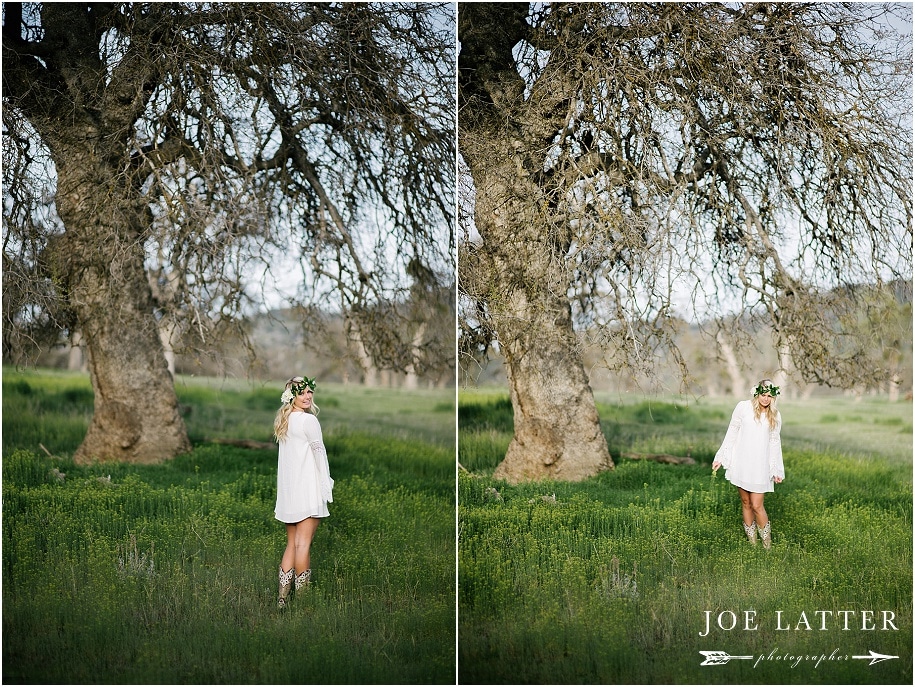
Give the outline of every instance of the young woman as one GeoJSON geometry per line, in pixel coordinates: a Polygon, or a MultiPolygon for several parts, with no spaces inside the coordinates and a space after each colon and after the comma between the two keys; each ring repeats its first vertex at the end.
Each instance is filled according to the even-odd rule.
{"type": "Polygon", "coordinates": [[[764,493],[774,492],[774,484],[784,481],[784,469],[780,439],[781,418],[776,406],[779,388],[773,385],[771,380],[762,379],[754,389],[752,399],[739,402],[734,411],[724,440],[712,463],[714,472],[723,465],[726,469],[725,478],[737,487],[741,498],[744,529],[750,542],[755,545],[757,540],[757,528],[766,550],[771,547],[771,523],[764,507],[764,493]]]}
{"type": "Polygon", "coordinates": [[[305,377],[292,377],[286,384],[281,399],[283,404],[277,413],[274,424],[274,434],[279,446],[275,518],[286,525],[287,545],[281,560],[279,572],[279,607],[284,609],[294,580],[296,592],[311,581],[310,547],[320,519],[329,516],[328,503],[332,502],[333,479],[331,478],[320,425],[316,417],[319,411],[313,400],[316,381],[305,377]]]}

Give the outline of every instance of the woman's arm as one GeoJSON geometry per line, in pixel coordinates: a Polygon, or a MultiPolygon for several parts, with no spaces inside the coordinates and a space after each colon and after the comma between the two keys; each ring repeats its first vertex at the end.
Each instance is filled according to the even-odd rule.
{"type": "Polygon", "coordinates": [[[781,418],[779,413],[776,419],[776,427],[770,430],[769,445],[769,460],[770,474],[772,478],[776,483],[780,483],[784,480],[785,476],[782,451],[780,438],[781,418]]]}
{"type": "Polygon", "coordinates": [[[308,441],[314,451],[326,454],[323,442],[323,437],[321,427],[317,417],[307,412],[304,416],[304,430],[308,441]]]}
{"type": "Polygon", "coordinates": [[[732,451],[738,437],[742,421],[741,404],[738,404],[734,410],[724,439],[721,446],[715,456],[713,463],[713,469],[723,466],[726,470],[730,467],[732,451]]]}
{"type": "Polygon", "coordinates": [[[331,477],[326,450],[323,441],[322,431],[318,419],[313,415],[307,413],[304,425],[306,435],[315,457],[320,475],[319,479],[322,493],[324,499],[329,502],[333,502],[332,492],[334,481],[331,477]]]}

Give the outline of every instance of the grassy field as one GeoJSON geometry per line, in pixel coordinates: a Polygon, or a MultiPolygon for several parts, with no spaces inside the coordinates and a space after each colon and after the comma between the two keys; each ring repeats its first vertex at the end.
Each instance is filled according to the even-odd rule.
{"type": "Polygon", "coordinates": [[[41,370],[3,370],[3,683],[454,684],[455,676],[454,390],[391,391],[319,384],[316,396],[335,487],[331,515],[318,529],[313,548],[314,585],[281,612],[276,607],[277,565],[286,541],[283,528],[274,518],[276,450],[250,450],[214,444],[212,437],[269,440],[281,386],[179,378],[176,387],[195,450],[159,466],[97,465],[77,468],[70,458],[91,418],[92,395],[87,376],[41,370]]]}
{"type": "Polygon", "coordinates": [[[616,469],[579,484],[543,482],[512,487],[490,477],[511,438],[511,408],[504,393],[462,390],[459,405],[459,461],[468,471],[459,475],[459,679],[460,683],[663,684],[912,684],[912,405],[868,399],[781,400],[786,479],[765,501],[773,526],[772,551],[750,547],[740,525],[739,498],[721,474],[713,478],[709,464],[723,437],[734,402],[597,399],[616,469]],[[691,455],[699,464],[681,467],[618,457],[625,452],[691,455]],[[703,667],[700,651],[722,651],[735,658],[703,667]],[[871,664],[869,651],[899,657],[871,664]]]}

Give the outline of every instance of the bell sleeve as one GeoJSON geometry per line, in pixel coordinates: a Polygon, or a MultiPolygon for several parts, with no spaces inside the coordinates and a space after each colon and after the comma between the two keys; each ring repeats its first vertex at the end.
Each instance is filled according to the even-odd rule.
{"type": "Polygon", "coordinates": [[[780,437],[781,421],[781,417],[779,413],[776,419],[776,426],[770,430],[769,441],[769,451],[768,449],[770,476],[774,479],[776,477],[784,480],[785,475],[780,437]]]}
{"type": "Polygon", "coordinates": [[[715,456],[714,461],[719,463],[726,469],[730,468],[734,447],[738,439],[742,422],[741,404],[738,404],[734,410],[724,439],[718,451],[715,456]]]}
{"type": "Polygon", "coordinates": [[[313,451],[318,469],[322,496],[327,502],[333,502],[332,493],[334,482],[330,475],[329,465],[320,424],[314,415],[306,415],[305,431],[310,447],[313,451]]]}

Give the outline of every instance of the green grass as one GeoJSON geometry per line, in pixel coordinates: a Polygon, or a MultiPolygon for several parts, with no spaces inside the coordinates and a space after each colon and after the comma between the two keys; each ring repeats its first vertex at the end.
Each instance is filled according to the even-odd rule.
{"type": "Polygon", "coordinates": [[[269,440],[280,387],[213,380],[179,379],[176,387],[195,450],[158,466],[74,465],[71,458],[91,416],[92,396],[87,377],[48,370],[3,370],[3,682],[8,683],[216,683],[453,684],[455,673],[454,449],[453,390],[415,391],[352,389],[323,384],[316,395],[335,486],[331,515],[318,529],[312,550],[314,584],[281,613],[276,607],[277,567],[285,542],[284,529],[274,518],[276,450],[246,450],[205,442],[210,436],[269,440]]]}
{"type": "Polygon", "coordinates": [[[772,551],[750,547],[742,531],[736,490],[708,468],[726,429],[733,403],[642,398],[624,402],[598,398],[602,422],[617,468],[581,483],[543,482],[514,486],[490,478],[510,438],[511,417],[504,394],[477,391],[460,393],[459,457],[469,472],[459,476],[459,679],[460,683],[666,684],[912,684],[912,467],[911,404],[835,399],[781,403],[787,480],[765,499],[774,530],[772,551]],[[862,612],[889,610],[899,631],[844,629],[834,622],[822,631],[817,610],[862,612]],[[702,639],[706,614],[756,612],[757,631],[714,629],[702,639]],[[618,458],[624,452],[688,454],[700,461],[697,466],[675,466],[618,458]],[[838,649],[840,656],[866,655],[870,650],[900,657],[870,666],[868,660],[790,661],[783,656],[827,655],[838,649]],[[725,665],[700,667],[702,650],[768,657],[772,660],[733,660],[725,665]],[[782,625],[796,628],[804,611],[813,629],[777,630],[778,610],[782,610],[782,625]]]}

